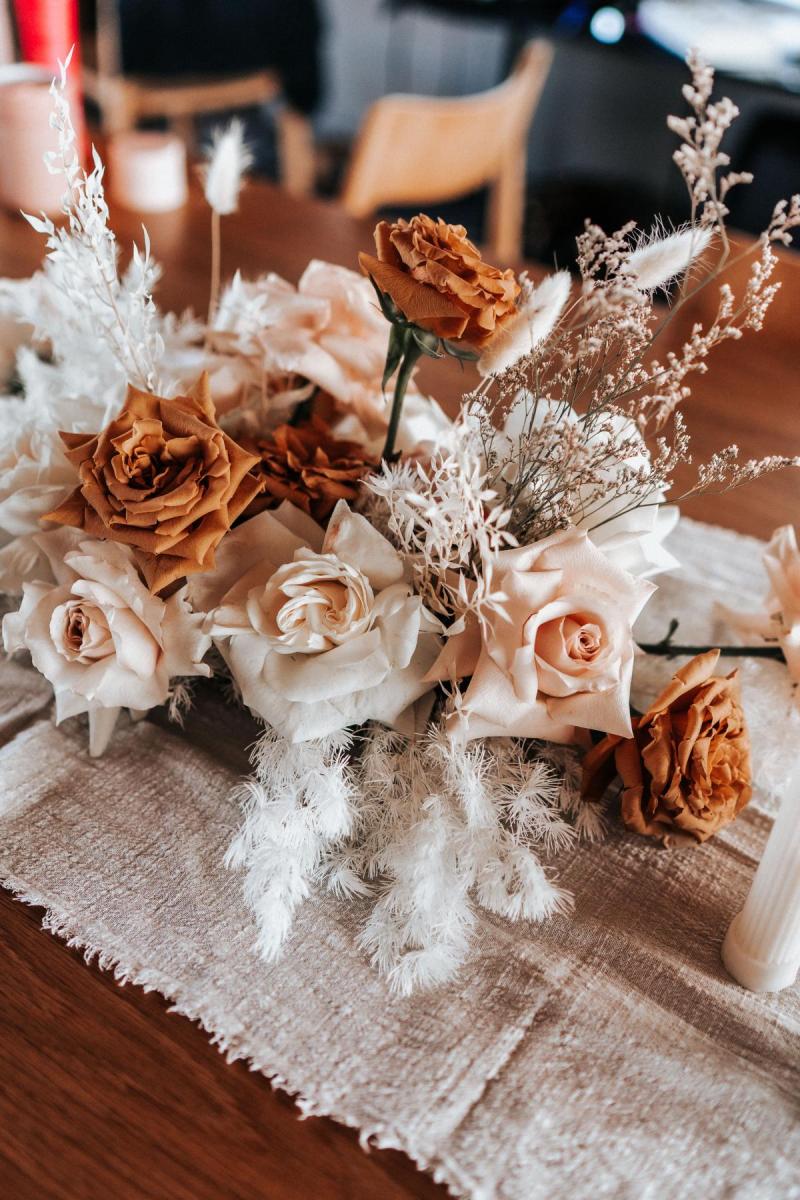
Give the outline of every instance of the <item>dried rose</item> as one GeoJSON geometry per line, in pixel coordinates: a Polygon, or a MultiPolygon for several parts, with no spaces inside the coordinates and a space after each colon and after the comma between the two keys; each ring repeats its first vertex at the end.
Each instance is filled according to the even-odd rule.
{"type": "Polygon", "coordinates": [[[634,737],[607,736],[591,750],[584,760],[582,793],[586,799],[598,799],[618,772],[623,784],[621,817],[628,830],[663,839],[665,843],[703,842],[735,818],[752,794],[749,738],[740,699],[737,671],[724,678],[712,676],[720,651],[711,649],[686,663],[643,716],[633,721],[634,737]]]}
{"type": "Polygon", "coordinates": [[[408,321],[445,339],[461,339],[480,349],[489,342],[501,324],[516,311],[515,300],[521,289],[511,269],[503,271],[483,261],[477,248],[468,240],[465,229],[421,214],[408,221],[401,219],[391,224],[381,221],[375,228],[376,257],[362,252],[359,258],[362,269],[371,276],[379,289],[389,295],[408,321]]]}
{"type": "Polygon", "coordinates": [[[129,387],[124,409],[99,435],[61,433],[68,459],[79,470],[80,484],[61,506],[48,514],[45,519],[132,546],[149,587],[156,593],[181,577],[213,568],[215,548],[263,485],[250,471],[259,461],[234,442],[219,428],[205,372],[187,395],[166,399],[129,387]]]}
{"type": "Polygon", "coordinates": [[[325,421],[317,415],[294,426],[282,424],[267,437],[246,443],[248,449],[261,458],[257,472],[264,483],[264,491],[254,498],[248,510],[249,515],[275,506],[286,499],[320,522],[326,520],[340,499],[351,501],[357,497],[361,479],[375,468],[375,463],[368,460],[364,447],[354,442],[336,439],[325,421]]]}

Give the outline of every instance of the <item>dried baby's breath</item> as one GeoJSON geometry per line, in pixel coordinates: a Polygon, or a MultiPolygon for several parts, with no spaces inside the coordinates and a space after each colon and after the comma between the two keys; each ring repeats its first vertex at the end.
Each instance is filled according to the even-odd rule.
{"type": "MultiPolygon", "coordinates": [[[[504,371],[486,362],[486,380],[463,401],[457,450],[425,467],[389,467],[371,489],[387,503],[389,528],[397,543],[413,558],[420,591],[434,610],[456,617],[489,603],[503,603],[491,586],[491,556],[502,544],[532,543],[572,523],[593,530],[636,509],[663,504],[677,466],[691,464],[690,436],[680,410],[690,394],[690,376],[706,372],[710,353],[717,345],[760,329],[777,290],[775,245],[788,245],[800,219],[800,196],[778,204],[757,243],[734,256],[725,224],[729,189],[750,180],[748,174],[732,172],[721,141],[738,112],[731,100],[712,101],[713,71],[694,53],[688,57],[693,80],[682,90],[691,112],[668,123],[682,140],[674,158],[684,177],[692,209],[687,227],[672,231],[659,227],[645,235],[631,222],[610,234],[589,221],[577,241],[580,285],[569,302],[561,291],[545,336],[532,341],[532,350],[504,371]],[[682,345],[659,356],[654,352],[679,310],[703,288],[718,284],[717,310],[707,324],[695,323],[682,345]],[[729,267],[750,258],[748,281],[737,295],[723,274],[729,267]],[[676,280],[667,315],[653,304],[653,292],[676,280]]],[[[741,462],[737,447],[727,447],[699,466],[686,495],[726,490],[772,471],[798,465],[795,459],[777,455],[741,462]]]]}

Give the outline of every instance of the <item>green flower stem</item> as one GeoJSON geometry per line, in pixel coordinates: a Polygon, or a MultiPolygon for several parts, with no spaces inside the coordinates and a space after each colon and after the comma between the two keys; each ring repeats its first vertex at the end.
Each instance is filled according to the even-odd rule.
{"type": "Polygon", "coordinates": [[[415,365],[423,352],[413,337],[409,329],[399,332],[395,327],[392,332],[402,339],[402,352],[393,394],[392,407],[382,457],[387,463],[395,460],[395,445],[403,403],[408,384],[415,365]]]}

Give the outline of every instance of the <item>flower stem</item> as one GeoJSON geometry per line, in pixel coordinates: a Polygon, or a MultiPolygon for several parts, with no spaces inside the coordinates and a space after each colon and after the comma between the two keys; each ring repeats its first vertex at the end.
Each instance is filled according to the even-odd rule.
{"type": "MultiPolygon", "coordinates": [[[[716,648],[722,657],[747,657],[771,659],[778,661],[785,661],[784,655],[780,647],[764,646],[725,646],[716,648]]],[[[667,641],[662,641],[657,643],[638,643],[640,649],[648,654],[664,656],[668,658],[683,656],[695,656],[705,652],[709,647],[680,645],[667,641]]]]}
{"type": "Polygon", "coordinates": [[[207,323],[210,327],[216,311],[220,289],[221,271],[221,221],[219,212],[212,207],[211,214],[211,271],[210,290],[207,323]]]}
{"type": "Polygon", "coordinates": [[[395,453],[395,445],[403,403],[408,383],[415,365],[422,353],[421,349],[411,335],[407,331],[404,336],[403,355],[400,362],[394,389],[391,412],[382,457],[386,462],[391,462],[397,457],[395,453]]]}

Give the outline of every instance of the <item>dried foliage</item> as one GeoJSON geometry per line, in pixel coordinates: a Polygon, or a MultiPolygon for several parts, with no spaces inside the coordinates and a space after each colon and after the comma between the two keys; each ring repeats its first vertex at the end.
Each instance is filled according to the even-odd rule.
{"type": "Polygon", "coordinates": [[[246,893],[259,925],[259,950],[269,960],[279,954],[297,907],[318,883],[341,898],[366,898],[370,902],[360,941],[392,988],[404,994],[450,980],[468,955],[478,906],[512,920],[538,921],[571,908],[571,897],[554,883],[542,859],[599,834],[603,823],[599,806],[580,802],[577,757],[564,747],[538,747],[511,739],[491,739],[462,750],[435,727],[422,738],[409,739],[373,724],[357,735],[291,745],[267,730],[254,751],[255,778],[241,786],[245,822],[228,855],[228,864],[247,869],[246,893]]]}
{"type": "MultiPolygon", "coordinates": [[[[800,196],[779,203],[755,247],[735,252],[726,229],[728,193],[750,177],[733,171],[721,143],[737,112],[730,100],[712,101],[713,72],[692,55],[692,81],[683,91],[690,113],[668,122],[681,141],[674,158],[686,182],[691,211],[685,228],[641,231],[631,223],[610,234],[589,222],[578,240],[578,284],[561,271],[536,285],[522,277],[520,298],[496,343],[481,341],[481,386],[464,398],[459,420],[439,438],[418,437],[419,458],[387,462],[360,487],[359,504],[400,550],[421,601],[455,633],[505,606],[493,565],[499,551],[539,540],[572,523],[600,544],[636,539],[640,574],[670,566],[667,552],[640,548],[659,541],[658,519],[678,466],[691,462],[690,440],[681,409],[715,346],[761,328],[775,290],[776,246],[788,245],[800,219],[800,196]],[[707,325],[695,324],[681,346],[662,352],[662,339],[685,305],[708,286],[718,289],[716,309],[707,325]],[[749,256],[749,279],[737,295],[723,273],[749,256]],[[661,291],[670,299],[668,311],[654,302],[661,291]],[[426,459],[421,446],[444,446],[426,459]]],[[[237,124],[219,137],[205,178],[212,212],[212,288],[206,324],[159,315],[151,296],[158,275],[146,241],[123,276],[108,218],[99,156],[88,174],[79,165],[64,87],[66,66],[53,90],[59,147],[49,165],[65,177],[64,225],[29,217],[48,242],[45,268],[29,282],[0,284],[0,308],[35,327],[37,340],[16,354],[16,382],[23,396],[7,401],[5,491],[0,488],[0,532],[18,539],[0,566],[0,581],[35,571],[37,517],[53,506],[43,484],[60,491],[66,465],[54,429],[97,429],[119,405],[127,382],[168,395],[188,368],[209,367],[233,407],[227,418],[260,443],[274,498],[287,495],[315,516],[325,516],[333,498],[353,492],[371,455],[337,439],[322,447],[302,438],[297,408],[331,377],[343,384],[339,400],[355,428],[373,419],[372,391],[380,389],[381,334],[359,289],[341,283],[292,288],[273,275],[250,285],[237,275],[220,297],[220,214],[235,209],[248,156],[237,124]],[[24,494],[27,523],[20,524],[17,493],[24,494]],[[286,328],[275,331],[276,313],[288,318],[286,328]]],[[[603,832],[604,812],[598,803],[580,800],[577,758],[571,749],[504,738],[453,744],[433,720],[426,733],[408,739],[375,724],[295,746],[268,728],[254,750],[254,777],[239,788],[245,819],[227,862],[246,871],[246,895],[257,919],[259,949],[269,959],[279,953],[300,902],[320,883],[337,896],[367,901],[361,945],[399,993],[448,980],[466,957],[479,906],[512,920],[537,920],[568,910],[571,901],[548,874],[547,857],[603,832]]],[[[796,462],[780,455],[742,462],[734,445],[701,463],[687,492],[720,491],[796,462]]],[[[179,722],[191,696],[180,680],[172,690],[169,715],[179,722]]],[[[448,704],[464,705],[456,689],[448,704]]]]}
{"type": "Polygon", "coordinates": [[[151,295],[159,273],[150,256],[149,238],[144,230],[144,253],[134,245],[131,263],[124,278],[119,278],[117,241],[108,223],[108,211],[103,188],[104,165],[93,147],[93,169],[89,174],[80,166],[76,146],[76,136],[65,94],[68,60],[60,68],[60,80],[50,85],[55,109],[50,121],[58,136],[58,149],[45,157],[48,170],[65,178],[65,192],[62,210],[67,222],[57,228],[48,217],[26,216],[31,225],[47,238],[44,298],[51,303],[36,303],[33,323],[54,345],[55,352],[66,351],[76,358],[75,350],[85,347],[89,361],[100,340],[116,359],[126,380],[146,389],[158,388],[157,364],[164,349],[159,320],[151,295]]]}
{"type": "Polygon", "coordinates": [[[492,589],[492,562],[497,552],[516,542],[506,529],[513,515],[510,509],[497,503],[497,492],[486,485],[486,474],[476,427],[466,418],[454,426],[450,452],[436,454],[426,465],[405,460],[394,464],[383,462],[382,473],[366,479],[367,488],[386,503],[388,532],[409,558],[416,588],[426,605],[438,614],[462,618],[469,610],[479,615],[489,605],[501,603],[503,598],[492,589]]]}
{"type": "MultiPolygon", "coordinates": [[[[670,232],[658,226],[647,235],[630,223],[610,234],[588,221],[578,241],[579,286],[567,304],[556,286],[546,336],[533,338],[531,351],[506,370],[487,369],[488,378],[464,400],[456,452],[425,467],[390,467],[368,486],[387,501],[389,529],[413,560],[423,594],[435,610],[459,618],[465,610],[502,602],[492,591],[491,555],[501,539],[530,544],[572,523],[593,534],[638,512],[647,521],[665,501],[677,466],[691,462],[690,438],[680,407],[690,395],[689,376],[706,371],[709,353],[720,343],[760,328],[777,289],[775,245],[788,245],[800,219],[800,196],[779,203],[756,245],[734,256],[725,225],[727,196],[734,185],[750,182],[750,175],[732,172],[720,143],[738,111],[729,99],[712,102],[713,71],[694,54],[688,58],[693,80],[682,90],[691,114],[668,122],[683,141],[673,156],[686,181],[692,213],[687,227],[670,232]],[[684,345],[657,358],[657,346],[678,312],[702,289],[716,284],[719,291],[717,311],[707,328],[695,323],[684,345]],[[723,276],[725,270],[749,256],[752,260],[748,282],[738,297],[723,276]],[[654,304],[654,292],[670,287],[671,308],[666,314],[654,304]],[[468,570],[471,584],[452,575],[468,570]]],[[[683,496],[723,490],[800,462],[780,455],[741,462],[737,446],[727,446],[697,467],[695,479],[683,496]]],[[[547,292],[547,279],[523,304],[547,292]]]]}

